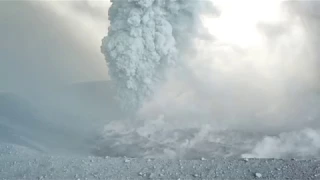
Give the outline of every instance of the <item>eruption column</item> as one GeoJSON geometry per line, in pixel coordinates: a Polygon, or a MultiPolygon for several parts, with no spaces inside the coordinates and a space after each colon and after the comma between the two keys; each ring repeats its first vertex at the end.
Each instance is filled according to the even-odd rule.
{"type": "Polygon", "coordinates": [[[111,0],[112,4],[109,10],[109,15],[110,25],[108,35],[102,41],[101,51],[105,56],[109,69],[109,74],[117,89],[117,97],[122,108],[127,111],[136,111],[153,93],[156,83],[164,79],[165,71],[177,63],[178,58],[181,51],[192,44],[192,39],[197,36],[197,31],[199,23],[199,10],[203,8],[208,1],[180,0],[111,0]]]}

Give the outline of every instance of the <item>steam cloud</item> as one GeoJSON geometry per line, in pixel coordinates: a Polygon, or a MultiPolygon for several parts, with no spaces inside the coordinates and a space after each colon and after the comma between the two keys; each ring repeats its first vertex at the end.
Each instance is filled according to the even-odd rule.
{"type": "MultiPolygon", "coordinates": [[[[249,16],[241,16],[240,11],[226,18],[227,7],[221,6],[221,16],[209,19],[208,23],[202,24],[202,17],[208,18],[208,13],[218,13],[219,3],[214,6],[208,1],[154,0],[150,1],[135,0],[113,1],[109,14],[111,24],[108,36],[104,38],[102,48],[109,66],[110,75],[117,87],[120,101],[125,108],[137,110],[154,92],[153,99],[141,108],[142,119],[139,124],[116,122],[121,128],[117,129],[111,122],[107,127],[106,134],[107,143],[100,143],[110,145],[109,136],[126,134],[113,140],[124,149],[130,149],[133,144],[149,150],[145,142],[130,143],[130,139],[137,134],[141,136],[141,140],[159,138],[159,134],[167,135],[173,132],[181,136],[181,145],[171,136],[151,142],[163,141],[163,147],[174,149],[177,156],[189,157],[188,153],[180,153],[180,147],[185,148],[185,140],[189,142],[190,138],[186,134],[191,135],[194,129],[203,130],[204,126],[215,127],[207,131],[210,133],[195,139],[188,149],[197,150],[201,143],[209,151],[200,153],[210,156],[212,151],[219,152],[217,146],[210,148],[210,143],[226,144],[233,156],[256,157],[298,157],[305,158],[319,156],[319,110],[320,105],[319,94],[319,73],[318,69],[319,57],[319,22],[319,3],[314,1],[283,1],[279,10],[279,19],[271,20],[244,21],[249,16]],[[212,36],[208,35],[203,25],[212,26],[214,20],[229,20],[231,24],[241,25],[230,30],[228,26],[223,27],[222,35],[239,39],[219,38],[219,31],[210,32],[212,36]],[[165,73],[174,64],[178,64],[179,69],[178,76],[170,77],[160,88],[156,87],[165,77],[165,73]],[[238,140],[225,129],[234,132],[240,131],[238,140]],[[252,30],[257,36],[250,39],[248,31],[252,30]],[[253,41],[253,45],[245,46],[247,40],[253,41]],[[246,140],[246,131],[254,134],[248,135],[246,140]],[[251,26],[243,29],[239,26],[251,26]],[[174,146],[169,145],[172,139],[174,146]],[[221,136],[220,130],[225,133],[221,136]],[[238,37],[232,35],[238,33],[238,37]]],[[[254,16],[261,7],[257,7],[250,15],[254,16]]],[[[248,3],[240,3],[244,9],[248,3]]],[[[145,154],[139,149],[136,154],[145,154]]],[[[227,155],[224,150],[219,156],[227,155]]],[[[149,147],[155,147],[150,141],[149,147]]],[[[159,154],[167,154],[161,150],[159,154]]]]}
{"type": "Polygon", "coordinates": [[[199,19],[199,11],[211,6],[206,6],[207,1],[198,1],[188,0],[184,1],[168,0],[122,0],[120,1],[111,1],[112,5],[109,10],[109,15],[110,25],[108,35],[103,40],[101,49],[106,58],[109,68],[109,73],[117,88],[117,96],[120,102],[120,106],[127,111],[135,111],[143,104],[144,100],[150,98],[154,91],[155,86],[165,78],[165,72],[178,63],[179,52],[183,49],[191,45],[194,38],[202,32],[197,32],[199,19]]]}
{"type": "Polygon", "coordinates": [[[320,143],[320,135],[318,130],[310,129],[308,128],[301,131],[281,133],[278,137],[268,136],[263,138],[263,140],[258,143],[253,149],[251,153],[247,154],[243,154],[242,157],[250,158],[254,157],[255,158],[294,158],[292,157],[298,158],[307,159],[315,157],[319,157],[320,143]]]}
{"type": "MultiPolygon", "coordinates": [[[[274,23],[260,22],[256,25],[258,32],[264,35],[267,42],[258,53],[250,49],[236,47],[236,45],[211,41],[203,47],[196,43],[197,39],[211,40],[202,25],[200,19],[201,14],[217,12],[208,1],[178,0],[114,0],[109,13],[111,24],[108,36],[104,38],[102,48],[109,66],[110,74],[119,91],[119,99],[124,108],[135,110],[155,92],[159,94],[142,113],[149,115],[141,121],[116,121],[106,125],[101,149],[102,157],[113,151],[117,156],[122,149],[125,156],[160,157],[175,156],[183,158],[194,158],[219,156],[268,157],[284,158],[288,157],[309,158],[319,157],[320,148],[319,111],[320,106],[319,85],[319,17],[320,1],[288,1],[286,6],[290,11],[284,21],[274,23]],[[166,77],[164,73],[175,64],[185,70],[181,78],[175,79],[171,77],[165,87],[168,91],[156,87],[166,77]],[[259,65],[260,59],[270,63],[259,65]],[[250,131],[262,131],[258,135],[250,131]],[[269,78],[264,78],[264,69],[269,78]],[[183,88],[175,88],[183,83],[183,88]],[[226,66],[222,71],[221,64],[226,66]],[[239,133],[233,129],[240,129],[239,133]]],[[[85,4],[97,3],[97,8],[103,1],[89,1],[51,2],[19,2],[20,6],[13,6],[3,1],[0,13],[11,20],[2,21],[11,28],[1,28],[0,38],[4,39],[0,55],[3,60],[0,72],[10,79],[4,77],[2,91],[13,91],[28,95],[29,99],[39,99],[40,91],[43,97],[37,106],[43,108],[42,114],[51,120],[72,127],[72,132],[79,132],[83,137],[83,127],[95,131],[96,124],[93,129],[88,126],[96,123],[87,119],[103,119],[98,124],[104,124],[106,120],[116,119],[106,112],[105,108],[114,105],[108,101],[101,100],[103,105],[96,102],[66,100],[69,95],[56,100],[57,96],[44,93],[48,89],[68,82],[104,79],[105,68],[98,63],[100,59],[95,50],[100,44],[99,40],[103,34],[103,29],[106,25],[105,8],[98,8],[102,15],[92,18],[82,14],[84,9],[78,9],[76,14],[72,9],[79,8],[91,9],[85,4]],[[59,22],[57,11],[65,8],[69,18],[59,22]],[[88,39],[87,32],[93,32],[91,26],[86,30],[88,22],[95,27],[93,38],[88,39]],[[88,69],[99,72],[98,66],[103,73],[102,78],[88,69]],[[32,22],[36,19],[37,25],[30,27],[24,22],[32,22]],[[62,114],[67,112],[76,115],[74,119],[62,114]],[[44,38],[48,40],[47,46],[42,46],[44,38]],[[61,74],[64,78],[57,79],[57,73],[61,74]],[[61,45],[69,45],[72,49],[65,47],[61,49],[61,45]],[[84,70],[88,71],[89,76],[83,74],[84,70]],[[16,44],[20,44],[22,48],[17,49],[16,44]],[[52,49],[49,54],[45,49],[52,49]],[[55,111],[51,106],[58,106],[55,111]],[[94,63],[87,60],[96,59],[94,63]],[[12,12],[18,13],[12,17],[12,12]],[[62,60],[69,61],[67,65],[62,60]],[[28,77],[21,80],[21,76],[28,77]],[[46,7],[51,7],[49,12],[46,7]],[[64,67],[56,69],[52,67],[64,67]]],[[[92,97],[93,92],[99,100],[110,94],[103,88],[101,92],[91,91],[81,97],[92,97]]],[[[89,88],[97,88],[96,84],[88,83],[89,88]]],[[[77,99],[82,99],[75,93],[71,93],[77,99]]]]}

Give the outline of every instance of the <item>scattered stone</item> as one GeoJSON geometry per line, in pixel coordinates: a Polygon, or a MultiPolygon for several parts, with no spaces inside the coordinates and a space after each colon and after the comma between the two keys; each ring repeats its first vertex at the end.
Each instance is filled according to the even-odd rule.
{"type": "Polygon", "coordinates": [[[148,178],[151,179],[155,177],[155,174],[153,173],[148,173],[148,178]]]}
{"type": "Polygon", "coordinates": [[[262,174],[260,173],[255,173],[255,177],[257,178],[261,178],[262,176],[262,174]]]}
{"type": "Polygon", "coordinates": [[[201,159],[202,161],[206,160],[203,156],[201,159]]]}
{"type": "Polygon", "coordinates": [[[195,174],[192,176],[196,177],[199,177],[199,174],[195,174]]]}

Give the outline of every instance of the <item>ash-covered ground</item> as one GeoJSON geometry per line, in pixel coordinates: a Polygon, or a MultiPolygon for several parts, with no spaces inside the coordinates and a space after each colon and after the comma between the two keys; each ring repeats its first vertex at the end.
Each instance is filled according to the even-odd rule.
{"type": "Polygon", "coordinates": [[[249,179],[275,179],[279,180],[286,179],[319,179],[320,171],[320,160],[300,160],[292,159],[288,160],[274,159],[249,159],[227,158],[221,158],[190,160],[176,160],[156,159],[134,158],[87,157],[71,156],[53,156],[15,145],[7,144],[0,144],[0,167],[1,179],[13,180],[18,179],[75,179],[77,180],[86,179],[159,179],[226,179],[248,180],[249,179]]]}

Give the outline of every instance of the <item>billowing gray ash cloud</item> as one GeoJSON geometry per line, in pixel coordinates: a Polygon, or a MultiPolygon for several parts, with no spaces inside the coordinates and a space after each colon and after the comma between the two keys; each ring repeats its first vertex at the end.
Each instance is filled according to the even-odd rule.
{"type": "Polygon", "coordinates": [[[201,12],[205,13],[209,6],[210,1],[178,0],[114,0],[109,10],[109,15],[110,25],[108,35],[102,41],[101,51],[105,56],[109,69],[109,73],[117,89],[117,97],[122,108],[128,111],[136,111],[153,93],[155,86],[164,79],[166,71],[179,62],[179,52],[192,46],[192,40],[197,37],[202,33],[199,19],[201,12]]]}

